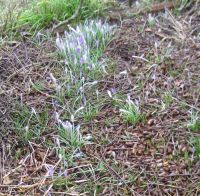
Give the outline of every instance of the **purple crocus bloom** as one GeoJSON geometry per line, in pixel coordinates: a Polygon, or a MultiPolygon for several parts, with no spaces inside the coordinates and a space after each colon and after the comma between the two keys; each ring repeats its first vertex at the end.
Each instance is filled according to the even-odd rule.
{"type": "Polygon", "coordinates": [[[84,64],[84,59],[82,58],[80,58],[80,63],[81,65],[84,64]]]}
{"type": "Polygon", "coordinates": [[[59,172],[59,176],[62,176],[62,170],[60,168],[59,172]]]}
{"type": "Polygon", "coordinates": [[[116,93],[116,89],[115,88],[111,88],[111,91],[114,95],[116,93]]]}
{"type": "Polygon", "coordinates": [[[64,63],[66,65],[68,65],[68,62],[65,58],[64,63]]]}
{"type": "Polygon", "coordinates": [[[81,50],[78,46],[77,51],[80,55],[81,50]]]}
{"type": "Polygon", "coordinates": [[[77,44],[77,39],[74,38],[71,43],[72,43],[72,46],[75,47],[78,43],[77,44]]]}
{"type": "Polygon", "coordinates": [[[68,121],[64,121],[66,122],[62,122],[62,125],[65,130],[71,132],[73,129],[73,125],[68,121]]]}
{"type": "Polygon", "coordinates": [[[49,174],[52,178],[54,174],[54,170],[53,166],[50,166],[48,169],[49,174]]]}
{"type": "Polygon", "coordinates": [[[69,176],[68,175],[67,169],[66,169],[63,174],[64,174],[65,177],[69,176]]]}
{"type": "Polygon", "coordinates": [[[64,160],[64,166],[67,166],[68,165],[67,161],[64,160]]]}
{"type": "Polygon", "coordinates": [[[85,42],[83,36],[80,36],[79,39],[79,44],[83,46],[85,42]]]}

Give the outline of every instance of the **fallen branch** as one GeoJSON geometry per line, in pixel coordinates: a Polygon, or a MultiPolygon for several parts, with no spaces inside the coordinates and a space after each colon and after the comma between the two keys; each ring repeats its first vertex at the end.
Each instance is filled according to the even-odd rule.
{"type": "Polygon", "coordinates": [[[69,23],[70,23],[77,18],[81,11],[81,10],[84,0],[80,0],[79,5],[75,13],[69,18],[68,19],[61,22],[52,29],[52,33],[63,32],[69,23]]]}

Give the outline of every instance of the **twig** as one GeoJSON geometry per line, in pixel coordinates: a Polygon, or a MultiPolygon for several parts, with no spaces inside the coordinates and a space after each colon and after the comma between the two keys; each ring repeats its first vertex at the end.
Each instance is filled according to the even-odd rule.
{"type": "Polygon", "coordinates": [[[75,13],[69,18],[68,19],[61,22],[52,29],[52,33],[63,32],[65,27],[72,21],[77,18],[78,15],[80,14],[81,10],[84,0],[80,0],[79,5],[75,13]]]}
{"type": "Polygon", "coordinates": [[[200,112],[200,109],[192,105],[180,100],[180,99],[173,97],[174,100],[178,101],[178,102],[186,105],[191,108],[196,110],[196,111],[200,112]]]}
{"type": "Polygon", "coordinates": [[[131,56],[136,59],[139,59],[144,61],[148,63],[150,63],[150,61],[145,58],[141,56],[133,56],[135,55],[131,56]]]}

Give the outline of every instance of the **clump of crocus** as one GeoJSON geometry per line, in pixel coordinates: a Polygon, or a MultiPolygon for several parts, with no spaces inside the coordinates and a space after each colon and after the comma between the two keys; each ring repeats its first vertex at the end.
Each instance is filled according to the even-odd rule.
{"type": "Polygon", "coordinates": [[[129,95],[128,95],[126,100],[126,104],[122,107],[120,109],[121,114],[123,118],[125,121],[134,125],[135,125],[144,119],[144,117],[142,113],[140,111],[139,107],[139,103],[134,103],[131,99],[129,95]]]}
{"type": "Polygon", "coordinates": [[[111,37],[113,30],[113,26],[108,25],[107,23],[102,23],[99,19],[98,21],[90,20],[91,21],[87,21],[83,24],[78,25],[76,28],[69,27],[69,31],[65,33],[64,39],[57,35],[56,44],[60,52],[64,59],[65,63],[71,67],[72,68],[76,68],[85,67],[91,69],[95,68],[97,63],[99,52],[99,50],[101,54],[105,48],[111,38],[111,37]]]}
{"type": "Polygon", "coordinates": [[[60,127],[60,135],[62,139],[64,142],[65,143],[71,146],[79,148],[79,147],[83,145],[84,141],[84,140],[81,133],[80,129],[80,125],[76,125],[75,127],[74,120],[74,116],[83,109],[83,107],[79,107],[81,108],[77,109],[73,115],[71,115],[71,122],[66,120],[66,121],[61,120],[59,115],[56,111],[55,115],[55,119],[60,127]]]}

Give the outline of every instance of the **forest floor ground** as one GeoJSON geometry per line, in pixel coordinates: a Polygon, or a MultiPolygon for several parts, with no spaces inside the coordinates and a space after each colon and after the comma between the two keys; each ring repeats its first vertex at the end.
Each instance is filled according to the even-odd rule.
{"type": "Polygon", "coordinates": [[[184,13],[179,16],[172,15],[170,11],[165,14],[157,14],[154,22],[150,21],[148,14],[141,15],[117,21],[119,26],[111,42],[107,48],[104,55],[114,63],[114,69],[98,83],[97,89],[107,101],[101,101],[101,106],[94,118],[86,122],[81,119],[78,123],[81,124],[83,136],[92,135],[92,142],[83,146],[80,151],[85,155],[73,160],[74,164],[67,168],[67,179],[52,178],[47,175],[46,165],[59,165],[60,157],[56,155],[56,150],[47,145],[46,142],[56,142],[56,132],[53,126],[53,115],[51,91],[49,84],[49,73],[60,74],[62,70],[54,53],[56,49],[54,41],[47,39],[40,43],[26,36],[23,41],[14,41],[5,43],[0,49],[0,166],[0,195],[60,195],[188,195],[200,195],[200,127],[194,119],[199,118],[200,108],[200,27],[200,13],[196,12],[192,14],[184,13]],[[41,113],[48,108],[49,119],[48,124],[48,131],[44,131],[41,138],[37,140],[29,141],[26,145],[22,145],[19,135],[15,134],[13,120],[20,111],[21,105],[32,108],[41,113]],[[112,92],[114,96],[123,97],[130,96],[132,100],[139,103],[139,108],[145,119],[136,125],[125,123],[118,108],[114,106],[112,101],[108,101],[108,91],[112,92]],[[41,83],[46,87],[44,91],[33,88],[32,83],[41,83]],[[197,128],[190,128],[195,124],[197,128]]]}

